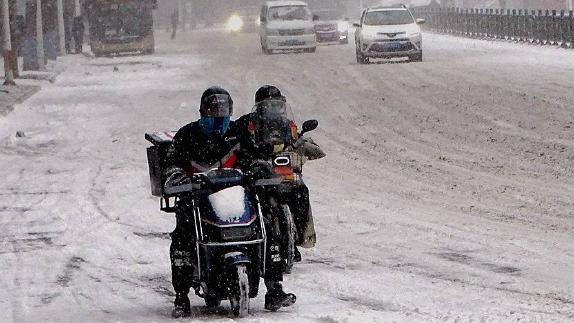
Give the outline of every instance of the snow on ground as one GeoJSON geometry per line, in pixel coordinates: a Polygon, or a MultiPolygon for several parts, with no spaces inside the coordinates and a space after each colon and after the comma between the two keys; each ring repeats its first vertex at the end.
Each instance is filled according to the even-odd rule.
{"type": "MultiPolygon", "coordinates": [[[[236,117],[251,110],[255,89],[269,82],[281,87],[300,120],[317,118],[321,126],[310,135],[326,150],[328,157],[306,164],[306,181],[310,187],[318,237],[318,247],[303,251],[303,260],[286,279],[285,286],[299,296],[295,306],[273,314],[263,310],[263,293],[252,302],[253,314],[243,322],[520,321],[574,321],[574,197],[574,136],[573,51],[426,34],[424,63],[355,64],[353,45],[320,47],[315,54],[262,55],[255,34],[230,35],[220,31],[180,34],[174,42],[160,32],[156,55],[113,58],[64,57],[68,70],[9,115],[0,119],[0,290],[0,322],[169,321],[173,298],[168,253],[173,217],[159,212],[157,200],[150,195],[145,148],[144,131],[175,129],[198,116],[198,99],[205,88],[216,83],[230,90],[236,104],[236,117]],[[27,134],[23,139],[14,136],[19,129],[27,134]]],[[[228,304],[213,312],[204,311],[202,299],[191,297],[195,317],[178,321],[233,321],[227,314],[228,304]]]]}

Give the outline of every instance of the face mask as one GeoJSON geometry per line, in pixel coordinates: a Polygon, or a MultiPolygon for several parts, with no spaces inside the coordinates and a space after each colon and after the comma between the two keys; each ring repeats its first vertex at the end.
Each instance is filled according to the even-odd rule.
{"type": "Polygon", "coordinates": [[[229,127],[230,121],[230,116],[224,117],[212,117],[202,116],[199,121],[199,124],[202,132],[205,136],[210,137],[216,135],[223,136],[227,131],[229,127]]]}

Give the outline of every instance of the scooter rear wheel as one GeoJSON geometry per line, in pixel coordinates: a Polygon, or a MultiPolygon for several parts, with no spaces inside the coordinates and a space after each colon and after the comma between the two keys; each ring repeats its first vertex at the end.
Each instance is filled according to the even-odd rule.
{"type": "Polygon", "coordinates": [[[219,298],[211,296],[206,296],[205,299],[205,303],[208,308],[220,307],[221,301],[219,298]]]}
{"type": "Polygon", "coordinates": [[[286,233],[284,237],[284,244],[283,248],[284,252],[285,269],[285,273],[290,274],[294,263],[295,248],[296,234],[297,234],[296,229],[294,222],[293,216],[287,204],[282,205],[282,210],[284,219],[283,223],[284,227],[282,231],[286,233]]]}

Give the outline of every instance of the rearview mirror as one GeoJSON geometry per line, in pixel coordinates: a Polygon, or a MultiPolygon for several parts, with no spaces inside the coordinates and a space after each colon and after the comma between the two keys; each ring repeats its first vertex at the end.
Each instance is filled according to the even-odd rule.
{"type": "Polygon", "coordinates": [[[313,119],[314,120],[308,120],[304,122],[302,126],[302,130],[301,134],[311,131],[317,128],[318,126],[318,121],[313,119]]]}
{"type": "Polygon", "coordinates": [[[315,21],[319,20],[319,16],[317,15],[313,15],[312,20],[315,21]]]}
{"type": "Polygon", "coordinates": [[[261,18],[260,16],[260,23],[266,23],[266,17],[262,16],[261,18]]]}
{"type": "Polygon", "coordinates": [[[361,26],[361,24],[359,23],[353,23],[352,25],[355,27],[360,28],[361,26]]]}
{"type": "Polygon", "coordinates": [[[421,18],[417,18],[416,21],[417,24],[423,24],[427,21],[426,20],[421,18]]]}

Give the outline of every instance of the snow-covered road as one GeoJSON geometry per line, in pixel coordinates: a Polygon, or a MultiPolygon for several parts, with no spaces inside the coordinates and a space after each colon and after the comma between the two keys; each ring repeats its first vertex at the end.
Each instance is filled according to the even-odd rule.
{"type": "MultiPolygon", "coordinates": [[[[64,57],[67,71],[0,121],[0,322],[169,321],[173,297],[169,264],[169,233],[175,224],[172,216],[158,211],[158,202],[150,194],[143,132],[176,128],[198,117],[198,103],[202,90],[215,83],[228,89],[234,98],[236,117],[251,110],[255,89],[269,82],[282,88],[299,119],[317,118],[321,125],[311,136],[327,151],[327,158],[306,164],[306,182],[310,188],[318,236],[318,247],[303,251],[303,260],[286,279],[285,286],[299,296],[295,306],[276,313],[263,311],[263,293],[252,302],[253,314],[243,322],[528,321],[574,321],[574,59],[573,51],[425,34],[425,62],[356,65],[353,45],[320,47],[315,54],[261,55],[256,34],[229,35],[220,31],[180,34],[174,42],[160,32],[156,55],[115,58],[64,57]],[[14,136],[19,129],[27,135],[22,138],[14,136]]],[[[194,297],[194,320],[228,321],[227,304],[218,311],[206,312],[201,299],[194,297]]]]}

